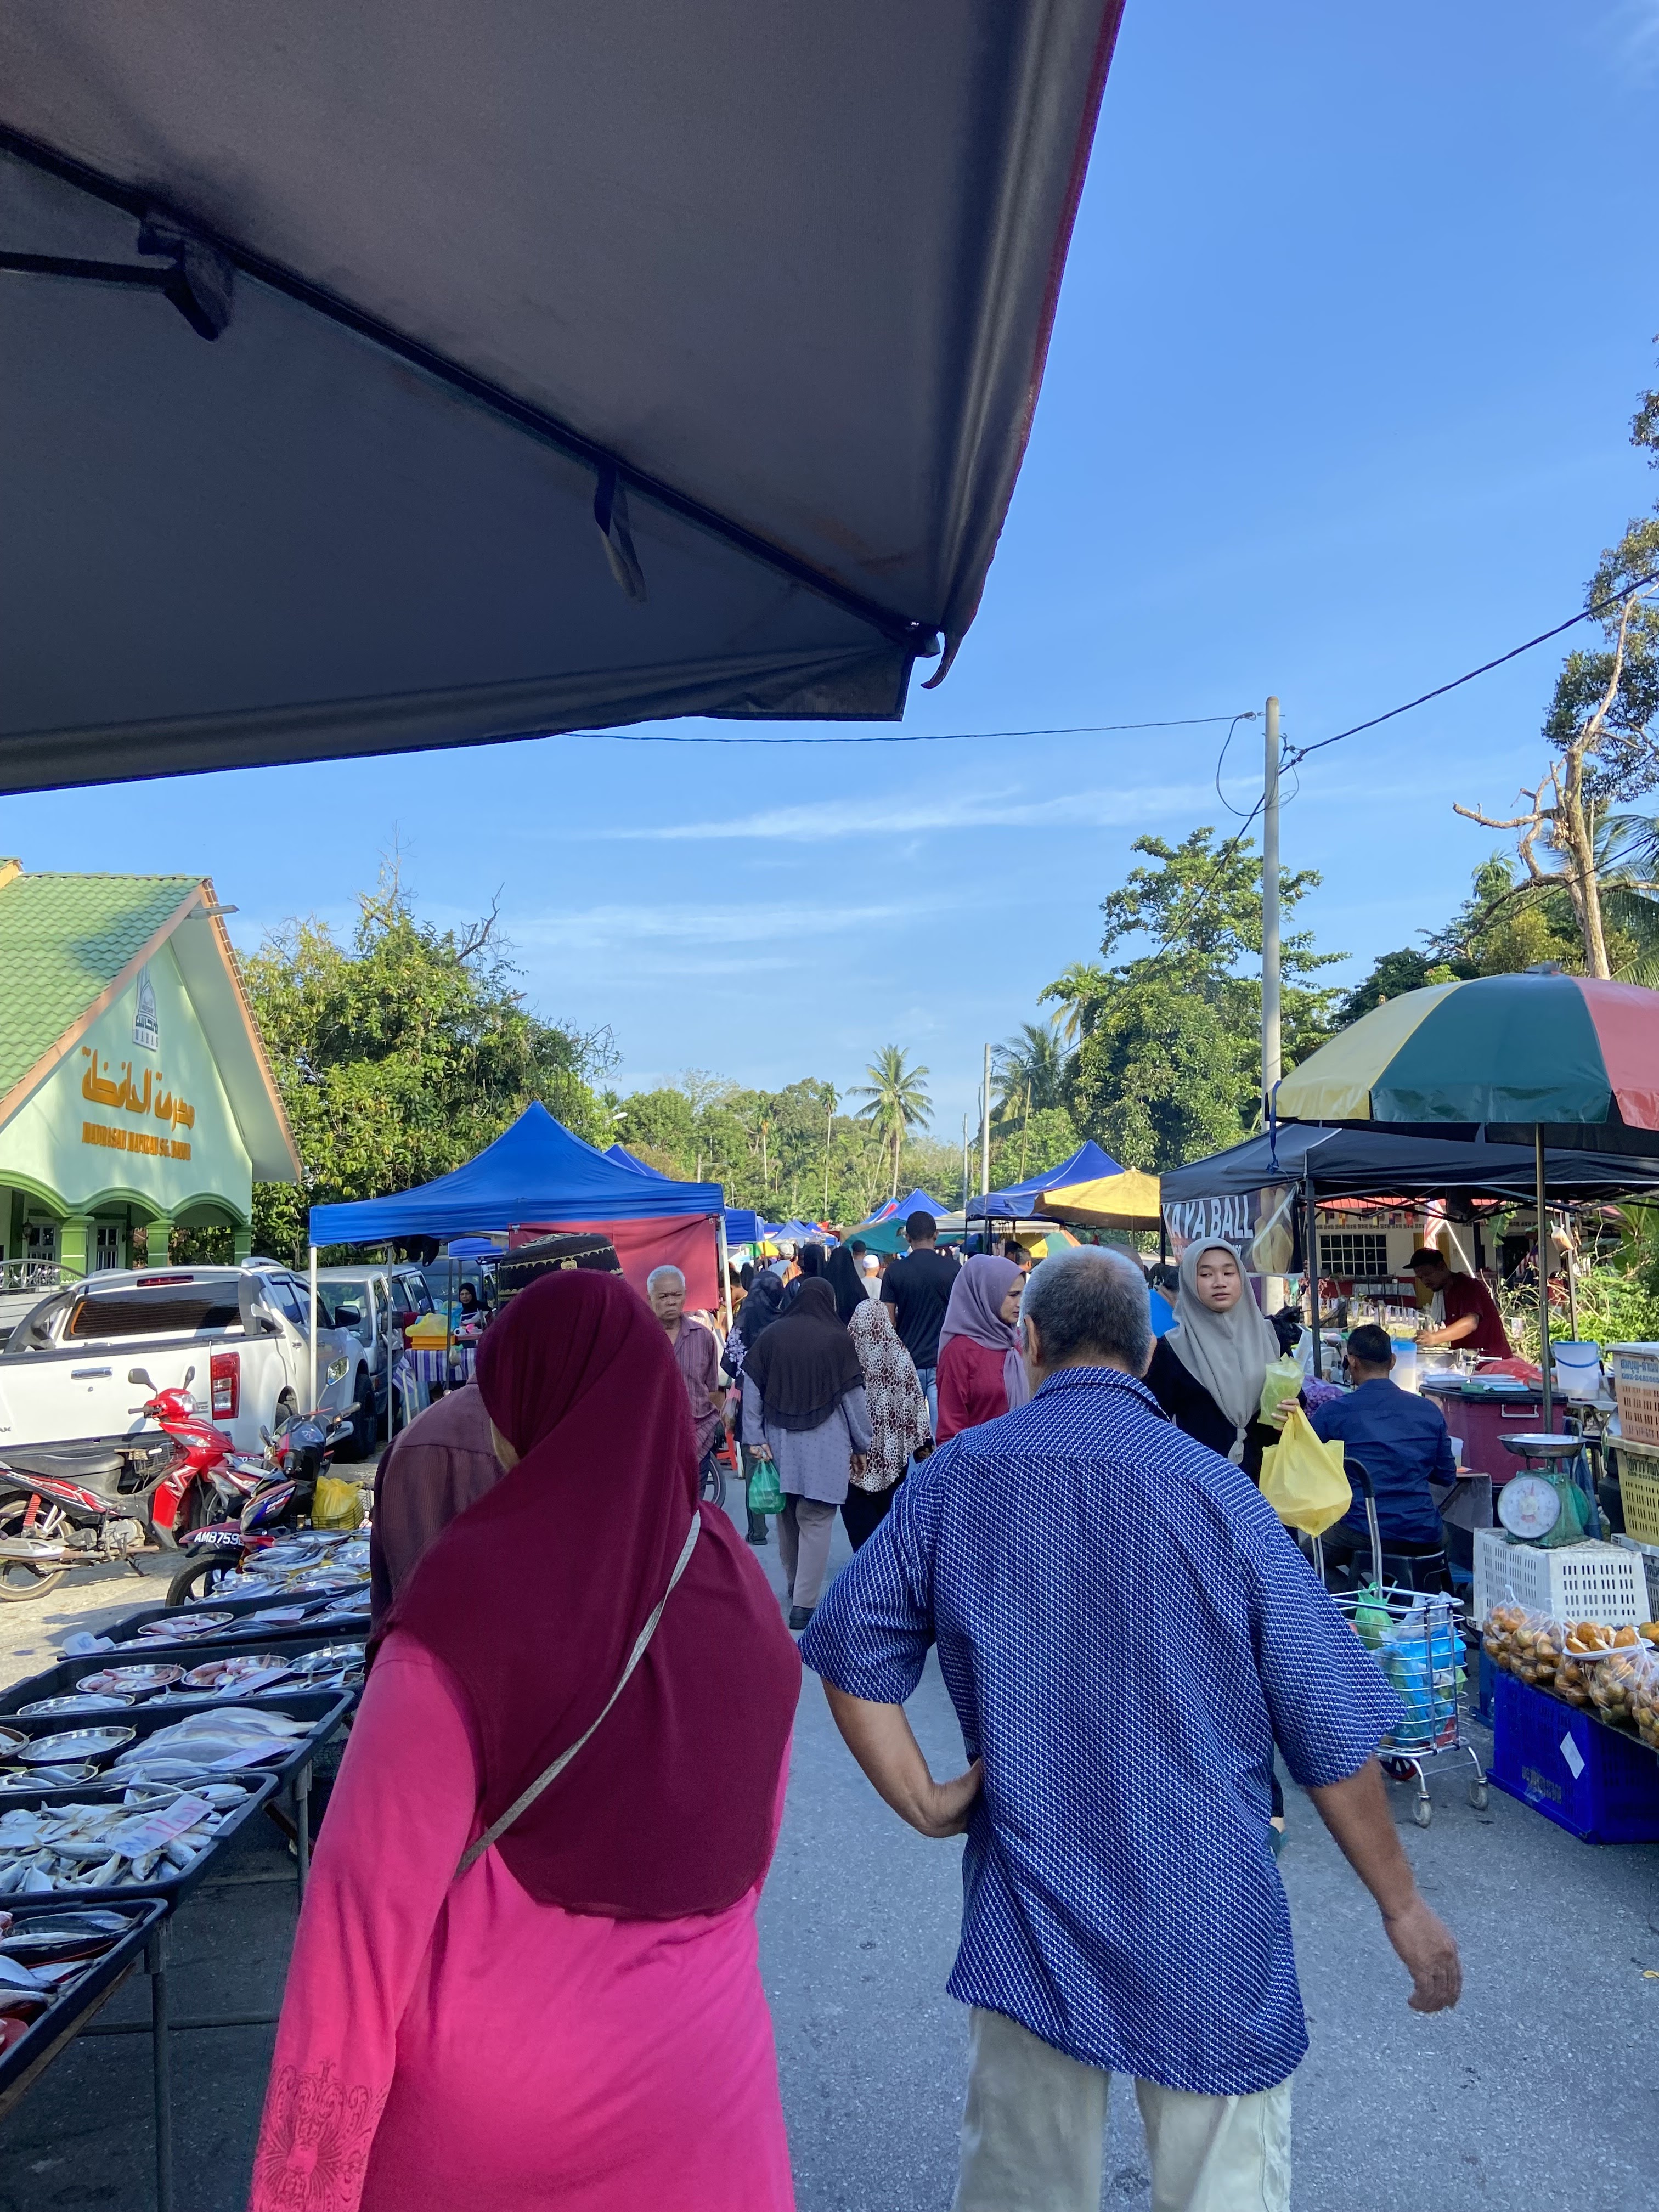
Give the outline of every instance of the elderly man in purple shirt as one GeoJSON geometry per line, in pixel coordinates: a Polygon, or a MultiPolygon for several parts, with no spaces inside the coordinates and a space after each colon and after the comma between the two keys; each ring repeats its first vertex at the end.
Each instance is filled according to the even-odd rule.
{"type": "Polygon", "coordinates": [[[724,1396],[719,1372],[719,1343],[708,1326],[684,1315],[686,1287],[684,1273],[675,1267],[665,1265],[655,1268],[647,1278],[647,1294],[651,1308],[665,1331],[688,1392],[700,1462],[700,1479],[708,1479],[714,1441],[720,1425],[724,1396]]]}

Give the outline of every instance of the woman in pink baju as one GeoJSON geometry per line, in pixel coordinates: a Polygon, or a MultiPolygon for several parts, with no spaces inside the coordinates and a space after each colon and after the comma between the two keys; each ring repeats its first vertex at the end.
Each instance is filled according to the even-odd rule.
{"type": "Polygon", "coordinates": [[[684,1389],[659,1327],[621,1279],[568,1273],[523,1291],[483,1340],[478,1379],[512,1471],[441,1535],[399,1599],[380,1646],[319,1842],[295,1949],[255,2165],[250,2212],[792,2212],[793,2200],[770,2022],[757,1968],[756,1905],[779,1822],[799,1666],[765,1581],[723,1516],[696,1504],[696,1460],[684,1389]],[[592,1739],[504,1835],[458,1875],[469,1845],[598,1720],[592,1739]],[[661,1625],[612,1705],[630,1651],[657,1606],[661,1625]],[[590,1455],[600,1432],[609,1437],[600,1482],[590,1455]]]}

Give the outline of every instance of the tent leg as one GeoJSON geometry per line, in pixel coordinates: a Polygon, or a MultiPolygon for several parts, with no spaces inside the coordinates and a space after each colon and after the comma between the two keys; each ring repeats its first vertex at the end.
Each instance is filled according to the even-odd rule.
{"type": "Polygon", "coordinates": [[[731,1299],[728,1250],[723,1215],[715,1218],[720,1285],[724,1304],[726,1335],[729,1340],[733,1326],[733,1316],[731,1299]]]}
{"type": "Polygon", "coordinates": [[[1304,1178],[1303,1194],[1304,1261],[1309,1286],[1309,1322],[1312,1342],[1313,1376],[1322,1379],[1322,1322],[1320,1303],[1320,1277],[1316,1211],[1316,1197],[1312,1176],[1304,1178]]]}
{"type": "Polygon", "coordinates": [[[1537,1238],[1538,1307],[1540,1339],[1540,1364],[1541,1375],[1542,1431],[1547,1435],[1553,1429],[1552,1363],[1550,1354],[1548,1295],[1549,1266],[1548,1237],[1546,1213],[1547,1181],[1545,1144],[1542,1124],[1534,1124],[1537,1238]]]}
{"type": "Polygon", "coordinates": [[[310,1389],[309,1409],[314,1412],[319,1404],[319,1363],[318,1249],[313,1243],[309,1247],[309,1265],[308,1276],[310,1322],[309,1346],[310,1389]]]}

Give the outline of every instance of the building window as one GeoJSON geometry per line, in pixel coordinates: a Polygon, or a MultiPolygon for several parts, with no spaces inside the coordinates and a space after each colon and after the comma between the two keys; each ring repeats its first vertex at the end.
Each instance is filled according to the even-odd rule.
{"type": "Polygon", "coordinates": [[[119,1269],[122,1266],[122,1230],[118,1224],[96,1224],[90,1261],[92,1272],[119,1269]]]}
{"type": "Polygon", "coordinates": [[[23,1256],[24,1261],[22,1288],[54,1288],[58,1280],[58,1224],[51,1221],[30,1221],[25,1224],[23,1256]]]}
{"type": "Polygon", "coordinates": [[[1389,1279],[1387,1237],[1385,1232],[1343,1232],[1320,1234],[1321,1269],[1322,1273],[1335,1278],[1359,1280],[1381,1280],[1389,1279]]]}

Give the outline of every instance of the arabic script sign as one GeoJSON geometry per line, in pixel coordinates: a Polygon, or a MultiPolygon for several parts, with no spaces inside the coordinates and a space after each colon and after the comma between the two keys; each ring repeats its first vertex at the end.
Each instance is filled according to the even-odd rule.
{"type": "Polygon", "coordinates": [[[152,1053],[160,1049],[159,1024],[155,995],[148,968],[139,970],[132,1034],[134,1044],[152,1053]]]}
{"type": "MultiPolygon", "coordinates": [[[[163,1072],[144,1069],[142,1089],[135,1079],[131,1062],[122,1061],[120,1082],[111,1080],[106,1060],[100,1075],[98,1056],[90,1048],[83,1046],[81,1051],[88,1061],[81,1085],[82,1096],[90,1103],[143,1117],[151,1115],[174,1127],[192,1128],[196,1119],[194,1108],[166,1088],[163,1072]]],[[[137,1146],[117,1149],[142,1150],[137,1146]]]]}
{"type": "Polygon", "coordinates": [[[84,1121],[82,1126],[82,1142],[121,1152],[179,1160],[190,1160],[192,1148],[188,1141],[155,1134],[148,1130],[84,1121]]]}

